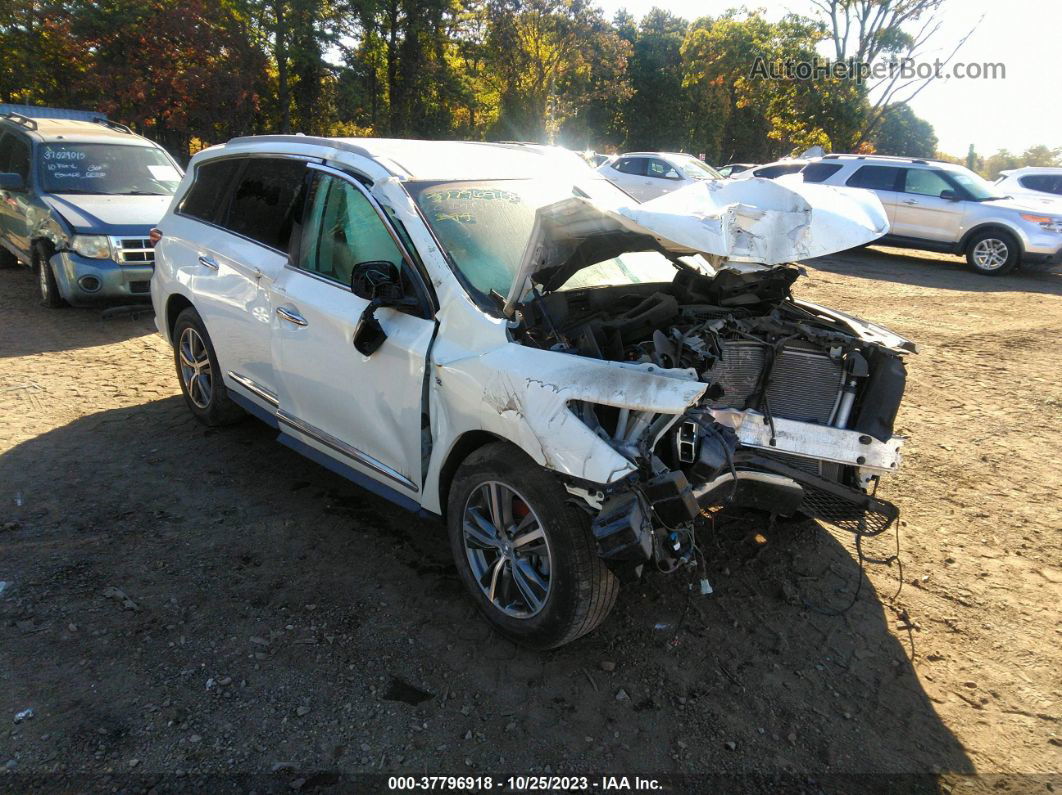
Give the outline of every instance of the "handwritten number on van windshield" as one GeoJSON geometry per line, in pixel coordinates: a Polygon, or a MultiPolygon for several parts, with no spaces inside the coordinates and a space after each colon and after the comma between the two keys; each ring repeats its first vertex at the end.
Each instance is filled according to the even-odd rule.
{"type": "Polygon", "coordinates": [[[83,180],[106,179],[110,164],[106,158],[98,160],[89,157],[89,153],[84,150],[50,147],[46,147],[43,153],[44,167],[48,173],[49,181],[59,182],[67,180],[83,180]]]}

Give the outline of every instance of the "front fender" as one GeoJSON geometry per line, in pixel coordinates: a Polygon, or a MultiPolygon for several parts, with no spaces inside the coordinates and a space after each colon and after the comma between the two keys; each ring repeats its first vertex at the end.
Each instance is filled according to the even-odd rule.
{"type": "Polygon", "coordinates": [[[438,504],[438,477],[445,456],[457,438],[468,431],[485,431],[516,444],[540,465],[564,475],[599,484],[613,483],[636,469],[635,465],[592,431],[567,407],[573,400],[678,416],[701,397],[707,387],[691,373],[587,358],[508,343],[490,352],[433,365],[432,391],[433,458],[426,483],[425,502],[438,504]]]}

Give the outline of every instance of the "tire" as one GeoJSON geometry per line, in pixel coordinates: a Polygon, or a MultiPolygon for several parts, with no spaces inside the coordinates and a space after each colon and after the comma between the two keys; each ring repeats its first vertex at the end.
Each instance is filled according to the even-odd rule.
{"type": "Polygon", "coordinates": [[[975,271],[985,275],[998,276],[1012,272],[1018,267],[1022,252],[1019,242],[1010,233],[990,229],[975,233],[966,243],[966,257],[968,265],[975,271]]]}
{"type": "Polygon", "coordinates": [[[37,277],[38,287],[41,305],[50,308],[58,308],[68,305],[60,294],[50,261],[53,252],[50,246],[44,243],[37,243],[33,249],[33,262],[34,272],[37,277]]]}
{"type": "Polygon", "coordinates": [[[0,245],[0,269],[13,268],[18,265],[18,258],[4,247],[0,245]]]}
{"type": "Polygon", "coordinates": [[[205,425],[212,427],[231,425],[245,418],[246,414],[228,395],[212,343],[201,318],[194,308],[188,307],[179,314],[172,333],[175,366],[186,404],[194,416],[205,425]]]}
{"type": "Polygon", "coordinates": [[[460,576],[483,615],[502,634],[520,644],[537,649],[557,648],[591,631],[605,619],[615,604],[620,582],[597,555],[588,515],[570,503],[570,496],[552,473],[548,472],[511,444],[496,442],[475,450],[461,465],[451,485],[447,507],[447,523],[452,552],[460,576]],[[492,492],[504,520],[495,523],[489,503],[492,492]],[[495,525],[508,525],[508,532],[497,534],[495,525]],[[488,598],[493,586],[494,599],[488,598]]]}

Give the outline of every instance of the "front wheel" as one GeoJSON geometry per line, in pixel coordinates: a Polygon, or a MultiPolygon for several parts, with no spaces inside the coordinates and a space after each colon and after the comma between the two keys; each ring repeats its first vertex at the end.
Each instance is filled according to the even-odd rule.
{"type": "Polygon", "coordinates": [[[38,285],[41,305],[50,308],[57,308],[65,306],[66,302],[60,294],[50,260],[52,253],[50,247],[43,243],[39,243],[34,248],[33,262],[38,281],[38,285]]]}
{"type": "Polygon", "coordinates": [[[979,273],[996,276],[1011,272],[1018,266],[1021,255],[1021,249],[1016,239],[1008,233],[994,230],[988,230],[973,235],[966,245],[966,256],[969,266],[979,273]]]}
{"type": "Polygon", "coordinates": [[[617,598],[619,581],[597,555],[588,515],[570,503],[570,496],[552,473],[545,470],[512,445],[500,441],[475,450],[458,470],[451,487],[447,507],[447,522],[452,551],[459,574],[483,615],[503,634],[522,645],[542,649],[557,648],[591,631],[607,617],[617,598]]]}
{"type": "Polygon", "coordinates": [[[223,382],[221,371],[212,343],[201,318],[194,308],[188,307],[180,313],[175,323],[172,336],[176,369],[187,406],[199,421],[210,427],[234,424],[245,417],[243,410],[232,401],[223,382]]]}

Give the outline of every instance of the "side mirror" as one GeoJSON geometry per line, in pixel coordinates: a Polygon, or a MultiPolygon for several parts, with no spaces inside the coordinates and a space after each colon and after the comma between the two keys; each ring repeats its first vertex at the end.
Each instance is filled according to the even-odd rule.
{"type": "Polygon", "coordinates": [[[8,172],[0,172],[0,190],[15,191],[21,192],[25,190],[25,181],[21,174],[8,172]]]}
{"type": "Polygon", "coordinates": [[[357,323],[353,335],[353,343],[356,349],[365,356],[371,356],[386,341],[387,335],[375,315],[376,308],[385,307],[416,307],[417,300],[405,296],[399,270],[393,263],[386,261],[369,261],[356,264],[353,269],[351,279],[351,290],[353,294],[369,301],[357,323]]]}
{"type": "Polygon", "coordinates": [[[940,192],[940,198],[950,201],[960,201],[961,197],[955,190],[950,189],[946,189],[940,192]]]}

